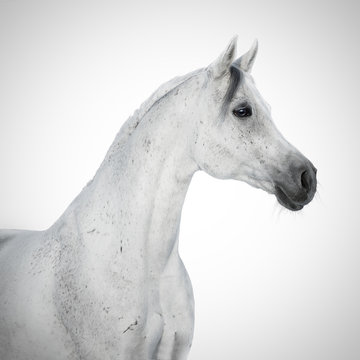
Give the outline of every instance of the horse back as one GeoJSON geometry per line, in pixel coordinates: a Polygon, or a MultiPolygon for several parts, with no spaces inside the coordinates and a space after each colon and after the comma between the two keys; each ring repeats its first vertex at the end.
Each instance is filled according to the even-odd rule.
{"type": "Polygon", "coordinates": [[[26,236],[36,232],[35,231],[25,230],[2,229],[0,229],[0,230],[0,252],[1,252],[3,248],[12,242],[10,241],[16,238],[26,236]]]}

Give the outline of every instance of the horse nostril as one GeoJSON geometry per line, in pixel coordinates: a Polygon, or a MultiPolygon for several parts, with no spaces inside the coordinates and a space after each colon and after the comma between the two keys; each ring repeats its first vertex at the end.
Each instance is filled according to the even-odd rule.
{"type": "Polygon", "coordinates": [[[309,191],[311,187],[311,178],[307,170],[305,170],[301,175],[301,184],[304,190],[305,188],[306,192],[310,192],[309,191]]]}

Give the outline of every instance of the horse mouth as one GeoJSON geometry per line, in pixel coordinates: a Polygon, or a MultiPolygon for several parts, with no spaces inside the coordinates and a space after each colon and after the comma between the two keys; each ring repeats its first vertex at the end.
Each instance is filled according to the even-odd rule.
{"type": "Polygon", "coordinates": [[[279,203],[286,208],[292,211],[297,211],[301,210],[304,206],[305,205],[296,202],[289,198],[283,190],[278,186],[276,186],[275,189],[275,195],[279,203]]]}

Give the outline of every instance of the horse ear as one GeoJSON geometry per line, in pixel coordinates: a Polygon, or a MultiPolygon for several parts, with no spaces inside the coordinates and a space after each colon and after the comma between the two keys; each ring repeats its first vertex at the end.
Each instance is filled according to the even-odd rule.
{"type": "Polygon", "coordinates": [[[227,73],[234,59],[236,51],[237,35],[232,38],[225,51],[211,64],[209,68],[210,68],[214,78],[218,78],[221,77],[227,73]]]}
{"type": "Polygon", "coordinates": [[[258,42],[255,38],[255,40],[250,50],[234,62],[234,65],[238,67],[242,70],[246,72],[250,73],[256,57],[258,49],[258,42]]]}

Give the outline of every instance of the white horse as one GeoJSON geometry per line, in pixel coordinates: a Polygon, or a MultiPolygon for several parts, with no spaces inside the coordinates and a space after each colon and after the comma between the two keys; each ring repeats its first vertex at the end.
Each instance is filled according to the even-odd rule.
{"type": "Polygon", "coordinates": [[[235,37],[219,58],[208,67],[174,79],[160,87],[121,128],[96,175],[51,228],[42,232],[2,230],[0,236],[0,360],[7,360],[131,360],[175,360],[186,359],[191,345],[193,333],[194,305],[191,283],[178,253],[178,241],[181,212],[186,193],[194,173],[198,170],[203,170],[215,177],[241,180],[275,195],[281,204],[290,210],[298,210],[311,201],[316,190],[316,169],[302,154],[286,141],[273,124],[269,107],[257,91],[250,73],[257,51],[257,43],[243,56],[234,62],[236,43],[235,37]]]}

